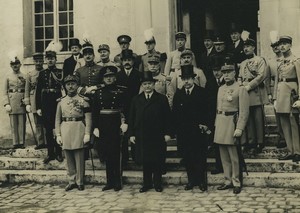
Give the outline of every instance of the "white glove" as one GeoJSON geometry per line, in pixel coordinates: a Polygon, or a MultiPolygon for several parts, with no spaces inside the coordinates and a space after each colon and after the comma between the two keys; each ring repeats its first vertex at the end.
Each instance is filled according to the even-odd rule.
{"type": "Polygon", "coordinates": [[[100,134],[100,133],[98,128],[95,128],[93,132],[94,135],[99,138],[100,134]]]}
{"type": "Polygon", "coordinates": [[[134,144],[135,144],[136,140],[135,136],[131,136],[130,138],[130,142],[134,144]]]}
{"type": "Polygon", "coordinates": [[[276,112],[277,109],[277,101],[275,99],[273,105],[274,103],[274,108],[276,112]]]}
{"type": "Polygon", "coordinates": [[[209,128],[205,125],[199,124],[199,127],[201,131],[201,133],[206,133],[206,132],[208,129],[209,128]]]}
{"type": "Polygon", "coordinates": [[[86,87],[86,92],[84,93],[89,94],[93,93],[93,90],[94,92],[97,88],[97,86],[89,86],[91,87],[86,87]]]}
{"type": "Polygon", "coordinates": [[[6,106],[5,104],[5,109],[7,112],[11,112],[12,110],[11,106],[8,104],[6,106]]]}
{"type": "Polygon", "coordinates": [[[26,105],[26,110],[29,114],[31,111],[31,105],[26,105]]]}
{"type": "Polygon", "coordinates": [[[61,146],[62,146],[62,137],[61,136],[57,136],[56,139],[57,143],[61,146]]]}
{"type": "Polygon", "coordinates": [[[83,140],[84,144],[89,142],[90,140],[90,135],[89,134],[85,134],[83,140]]]}
{"type": "Polygon", "coordinates": [[[272,95],[270,94],[269,93],[268,98],[269,102],[272,103],[273,99],[272,95]]]}
{"type": "Polygon", "coordinates": [[[42,111],[43,110],[39,109],[38,108],[37,113],[39,116],[42,116],[42,111]]]}
{"type": "Polygon", "coordinates": [[[300,100],[298,100],[295,102],[294,103],[292,106],[294,108],[300,108],[300,100]]]}
{"type": "Polygon", "coordinates": [[[245,88],[247,91],[250,91],[251,87],[248,85],[246,85],[245,88]]]}
{"type": "Polygon", "coordinates": [[[165,142],[167,142],[171,140],[171,137],[168,135],[166,135],[164,136],[165,142]]]}
{"type": "Polygon", "coordinates": [[[128,124],[124,123],[122,123],[120,127],[120,128],[122,132],[123,133],[127,132],[128,128],[128,124]]]}
{"type": "Polygon", "coordinates": [[[242,135],[242,130],[238,129],[235,129],[233,136],[234,137],[241,137],[242,135]]]}

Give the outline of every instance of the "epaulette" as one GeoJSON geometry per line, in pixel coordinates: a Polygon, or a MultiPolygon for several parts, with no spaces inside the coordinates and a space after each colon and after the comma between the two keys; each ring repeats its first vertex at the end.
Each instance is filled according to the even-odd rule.
{"type": "Polygon", "coordinates": [[[146,56],[148,54],[146,53],[145,53],[141,56],[146,56]]]}
{"type": "Polygon", "coordinates": [[[84,99],[85,101],[89,101],[90,99],[88,97],[81,95],[83,94],[78,94],[79,96],[80,97],[84,99]]]}
{"type": "Polygon", "coordinates": [[[59,102],[64,98],[67,96],[64,96],[59,98],[55,101],[59,102]]]}
{"type": "Polygon", "coordinates": [[[127,89],[127,87],[125,86],[120,85],[116,85],[117,87],[123,89],[127,89]]]}

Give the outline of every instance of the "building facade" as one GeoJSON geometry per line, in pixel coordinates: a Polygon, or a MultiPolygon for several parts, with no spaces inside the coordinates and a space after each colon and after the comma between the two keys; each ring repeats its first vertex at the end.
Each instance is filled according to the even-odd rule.
{"type": "MultiPolygon", "coordinates": [[[[1,66],[0,76],[12,71],[9,64],[8,52],[17,51],[18,55],[22,60],[22,71],[25,73],[34,68],[31,56],[35,51],[43,51],[51,39],[63,42],[63,48],[58,57],[58,67],[62,66],[62,62],[70,53],[68,49],[68,42],[70,38],[76,37],[80,39],[87,38],[93,43],[97,59],[98,58],[97,49],[99,44],[104,43],[109,44],[111,49],[111,58],[121,51],[116,39],[119,34],[129,34],[132,38],[131,47],[138,55],[147,52],[144,43],[144,29],[153,28],[157,44],[156,49],[162,52],[168,52],[175,48],[174,33],[178,31],[184,31],[189,35],[187,44],[195,53],[196,57],[204,49],[202,39],[206,29],[224,33],[229,40],[229,28],[231,23],[238,22],[256,38],[258,42],[257,50],[260,55],[271,58],[272,54],[270,46],[269,34],[270,30],[278,30],[280,34],[286,34],[293,37],[293,50],[296,54],[300,53],[299,41],[300,35],[300,0],[226,0],[222,1],[216,0],[97,0],[15,0],[6,1],[0,0],[0,24],[1,34],[0,62],[1,66]]],[[[0,112],[1,125],[0,132],[0,138],[10,138],[9,118],[2,106],[0,112]]],[[[29,124],[26,131],[30,132],[29,124]]]]}

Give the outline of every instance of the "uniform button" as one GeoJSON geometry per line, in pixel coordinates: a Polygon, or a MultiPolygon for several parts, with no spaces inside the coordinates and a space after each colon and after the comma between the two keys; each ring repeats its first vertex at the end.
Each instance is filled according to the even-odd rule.
{"type": "Polygon", "coordinates": [[[113,99],[116,99],[116,97],[113,97],[113,99]]]}
{"type": "Polygon", "coordinates": [[[111,103],[114,104],[114,102],[111,103]]]}
{"type": "Polygon", "coordinates": [[[100,103],[103,104],[103,102],[100,103]]]}
{"type": "Polygon", "coordinates": [[[113,109],[113,107],[110,108],[113,109]]]}

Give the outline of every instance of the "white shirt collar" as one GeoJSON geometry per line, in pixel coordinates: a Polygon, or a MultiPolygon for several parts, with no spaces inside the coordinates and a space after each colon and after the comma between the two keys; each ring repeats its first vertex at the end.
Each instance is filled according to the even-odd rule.
{"type": "Polygon", "coordinates": [[[153,90],[151,93],[146,93],[144,92],[146,100],[147,98],[148,94],[150,99],[151,98],[153,94],[153,90]]]}
{"type": "Polygon", "coordinates": [[[188,89],[189,90],[189,94],[191,94],[194,87],[194,83],[193,86],[191,88],[187,89],[185,89],[186,93],[188,89]]]}

